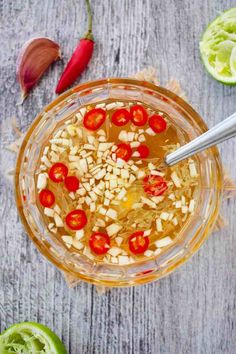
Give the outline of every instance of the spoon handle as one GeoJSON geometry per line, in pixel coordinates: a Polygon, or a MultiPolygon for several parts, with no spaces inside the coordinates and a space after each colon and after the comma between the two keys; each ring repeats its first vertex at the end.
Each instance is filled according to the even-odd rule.
{"type": "Polygon", "coordinates": [[[236,136],[236,112],[226,119],[215,126],[203,134],[186,144],[181,147],[172,153],[168,154],[165,158],[165,162],[169,167],[195,154],[212,146],[222,142],[236,136]]]}

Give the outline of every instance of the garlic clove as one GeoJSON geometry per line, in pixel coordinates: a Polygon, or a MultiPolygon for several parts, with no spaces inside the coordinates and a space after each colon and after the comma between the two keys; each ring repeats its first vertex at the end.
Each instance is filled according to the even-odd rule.
{"type": "Polygon", "coordinates": [[[43,74],[51,64],[55,61],[60,58],[60,48],[58,44],[50,39],[41,37],[42,38],[34,38],[26,42],[22,48],[18,57],[17,62],[17,78],[20,85],[21,90],[22,94],[22,103],[28,95],[30,91],[37,83],[43,74]]]}

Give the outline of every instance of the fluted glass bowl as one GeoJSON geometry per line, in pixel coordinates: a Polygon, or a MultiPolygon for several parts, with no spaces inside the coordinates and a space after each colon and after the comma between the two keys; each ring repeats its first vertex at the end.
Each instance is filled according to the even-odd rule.
{"type": "Polygon", "coordinates": [[[189,218],[173,244],[168,247],[160,254],[147,260],[123,266],[110,264],[95,263],[84,256],[69,250],[57,240],[57,237],[50,232],[45,225],[36,203],[37,190],[36,190],[34,174],[41,149],[47,139],[58,123],[78,111],[81,105],[104,100],[108,98],[137,100],[152,106],[155,110],[165,111],[169,116],[172,123],[185,132],[186,139],[190,140],[207,130],[207,126],[191,106],[173,93],[165,89],[146,82],[130,79],[115,79],[100,80],[83,84],[71,89],[44,108],[31,125],[22,143],[17,161],[15,177],[16,201],[20,216],[28,234],[43,255],[73,279],[81,279],[102,286],[116,287],[136,285],[153,281],[166,275],[174,270],[196,252],[209,235],[217,218],[222,194],[222,168],[217,148],[212,148],[198,154],[200,180],[199,187],[199,201],[193,215],[189,218]]]}

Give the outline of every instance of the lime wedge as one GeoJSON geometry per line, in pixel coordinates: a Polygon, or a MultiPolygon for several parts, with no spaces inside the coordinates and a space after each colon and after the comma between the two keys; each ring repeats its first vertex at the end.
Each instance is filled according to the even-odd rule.
{"type": "Polygon", "coordinates": [[[0,335],[0,354],[13,354],[15,353],[20,354],[68,354],[64,346],[58,336],[54,333],[47,327],[41,324],[36,323],[32,322],[25,322],[23,323],[16,324],[10,327],[0,335]]]}
{"type": "Polygon", "coordinates": [[[213,21],[209,25],[205,31],[203,35],[202,39],[200,43],[200,51],[203,62],[207,70],[214,78],[222,83],[230,85],[236,85],[236,15],[236,7],[235,7],[224,12],[213,21]]]}

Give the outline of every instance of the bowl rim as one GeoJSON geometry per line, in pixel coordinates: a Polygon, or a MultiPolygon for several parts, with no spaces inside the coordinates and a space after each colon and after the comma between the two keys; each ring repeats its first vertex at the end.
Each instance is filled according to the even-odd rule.
{"type": "Polygon", "coordinates": [[[202,236],[199,242],[193,248],[192,252],[188,252],[185,256],[178,260],[172,265],[168,266],[162,274],[147,274],[138,280],[126,280],[122,279],[116,282],[114,279],[103,280],[91,277],[68,268],[64,263],[58,261],[56,257],[51,253],[49,253],[44,243],[39,243],[27,221],[23,211],[23,205],[19,187],[20,181],[20,169],[23,159],[23,155],[29,138],[41,119],[43,114],[47,112],[52,108],[62,102],[70,96],[84,89],[88,89],[94,86],[100,86],[104,84],[127,84],[149,89],[161,94],[166,95],[187,111],[190,116],[193,117],[197,125],[200,125],[202,130],[206,131],[208,128],[205,122],[192,106],[183,99],[171,91],[163,87],[141,80],[126,78],[114,78],[116,77],[97,80],[93,80],[82,83],[68,90],[49,103],[39,112],[30,125],[25,135],[19,150],[16,163],[15,176],[14,180],[15,184],[15,196],[17,208],[22,223],[28,235],[39,250],[41,254],[63,272],[70,276],[74,276],[79,280],[83,280],[99,286],[118,287],[124,287],[144,284],[164,277],[172,272],[196,253],[209,236],[213,228],[218,215],[222,197],[223,179],[223,174],[221,161],[218,149],[215,147],[210,148],[215,159],[218,173],[218,186],[217,190],[219,195],[218,202],[216,203],[214,211],[209,219],[202,236]]]}

